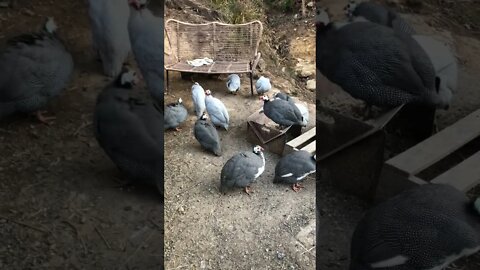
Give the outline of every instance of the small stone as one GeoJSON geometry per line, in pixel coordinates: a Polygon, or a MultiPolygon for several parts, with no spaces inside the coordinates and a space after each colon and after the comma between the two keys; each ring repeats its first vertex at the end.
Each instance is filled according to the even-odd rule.
{"type": "Polygon", "coordinates": [[[281,252],[277,251],[277,258],[281,260],[283,260],[283,259],[285,256],[285,254],[281,252]]]}
{"type": "Polygon", "coordinates": [[[183,206],[181,206],[178,208],[178,212],[182,214],[185,212],[185,208],[184,210],[183,206]]]}
{"type": "Polygon", "coordinates": [[[312,8],[313,8],[314,4],[313,0],[312,2],[307,3],[307,7],[312,8]]]}
{"type": "Polygon", "coordinates": [[[308,80],[306,86],[307,89],[312,91],[316,90],[316,80],[314,79],[310,80],[308,80]]]}
{"type": "Polygon", "coordinates": [[[202,260],[200,263],[200,267],[201,269],[205,269],[206,267],[206,262],[202,260]]]}

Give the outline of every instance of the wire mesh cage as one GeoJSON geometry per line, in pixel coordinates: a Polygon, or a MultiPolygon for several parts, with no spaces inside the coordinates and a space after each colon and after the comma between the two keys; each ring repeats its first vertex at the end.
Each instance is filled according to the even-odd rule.
{"type": "MultiPolygon", "coordinates": [[[[170,50],[173,66],[176,65],[177,69],[182,67],[176,64],[186,64],[186,61],[202,58],[210,58],[217,64],[216,71],[226,71],[225,69],[240,72],[248,72],[249,68],[248,64],[256,57],[263,30],[263,24],[259,21],[254,21],[243,24],[228,24],[217,22],[212,22],[201,24],[193,24],[172,19],[169,19],[166,23],[166,37],[170,50]],[[222,66],[222,62],[223,64],[229,66],[222,66]]],[[[215,70],[208,70],[210,72],[214,74],[215,70]]],[[[189,69],[186,65],[184,69],[189,69]]]]}

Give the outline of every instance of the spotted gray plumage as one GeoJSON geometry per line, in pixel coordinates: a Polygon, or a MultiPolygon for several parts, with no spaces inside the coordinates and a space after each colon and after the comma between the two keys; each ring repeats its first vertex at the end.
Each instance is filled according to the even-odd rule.
{"type": "Polygon", "coordinates": [[[146,6],[146,0],[130,0],[131,10],[128,26],[129,35],[131,43],[131,47],[137,63],[146,82],[148,88],[151,94],[159,103],[163,110],[164,100],[164,72],[163,68],[164,64],[163,47],[164,49],[163,23],[163,18],[156,17],[146,6]]]}
{"type": "Polygon", "coordinates": [[[274,122],[282,126],[303,125],[303,117],[297,106],[293,103],[282,99],[270,99],[266,96],[263,96],[264,103],[263,108],[263,113],[274,122]]]}
{"type": "Polygon", "coordinates": [[[220,139],[217,131],[213,124],[209,122],[206,113],[203,113],[201,117],[195,122],[194,129],[194,136],[203,148],[212,153],[218,156],[222,155],[220,139]]]}
{"type": "Polygon", "coordinates": [[[104,74],[111,77],[115,77],[120,73],[123,64],[126,60],[129,54],[131,48],[128,30],[128,23],[130,11],[127,1],[109,0],[88,0],[89,6],[89,15],[91,27],[93,47],[99,54],[102,62],[104,74]]]}
{"type": "Polygon", "coordinates": [[[274,183],[282,183],[293,184],[303,180],[307,176],[315,172],[316,170],[316,162],[312,155],[306,151],[302,150],[298,150],[300,151],[295,151],[282,157],[275,167],[274,183]]]}
{"type": "Polygon", "coordinates": [[[49,19],[44,30],[38,33],[24,34],[14,37],[7,42],[7,46],[0,56],[0,118],[8,116],[16,113],[30,113],[44,108],[51,99],[58,96],[67,85],[72,78],[74,67],[73,59],[61,40],[57,36],[55,31],[56,27],[52,19],[49,19]]]}
{"type": "Polygon", "coordinates": [[[442,100],[437,93],[435,71],[431,61],[426,53],[412,37],[403,33],[396,32],[389,28],[372,22],[353,22],[335,30],[333,23],[317,29],[317,67],[324,76],[340,86],[352,96],[365,101],[369,104],[384,107],[396,106],[408,103],[414,103],[441,108],[448,107],[449,101],[442,100]]]}
{"type": "Polygon", "coordinates": [[[265,160],[263,152],[260,150],[259,146],[255,146],[253,151],[242,152],[237,154],[232,157],[227,161],[222,169],[221,174],[221,184],[220,188],[221,192],[225,192],[232,189],[236,187],[247,187],[252,183],[264,172],[265,166],[265,160]]]}
{"type": "MultiPolygon", "coordinates": [[[[403,32],[407,34],[412,35],[416,33],[413,27],[409,24],[397,13],[391,9],[377,3],[371,2],[362,2],[358,4],[354,3],[354,8],[352,13],[351,11],[351,15],[355,17],[362,17],[372,22],[386,26],[392,28],[396,31],[403,32]]],[[[352,5],[351,3],[346,6],[348,10],[348,5],[352,5]]]]}
{"type": "Polygon", "coordinates": [[[480,216],[474,205],[463,193],[448,185],[426,184],[406,191],[380,204],[368,211],[359,223],[352,237],[350,270],[371,270],[375,269],[396,270],[415,270],[442,269],[455,260],[455,254],[469,255],[480,247],[479,231],[480,227],[480,216]],[[380,268],[382,264],[391,267],[380,268]],[[464,251],[470,248],[470,252],[464,251]]]}
{"type": "MultiPolygon", "coordinates": [[[[94,114],[94,130],[95,136],[99,144],[108,156],[125,175],[133,181],[137,180],[157,187],[160,193],[163,193],[164,144],[163,115],[159,107],[155,104],[146,100],[131,97],[130,93],[132,86],[130,82],[123,82],[123,85],[118,78],[117,83],[106,86],[98,96],[94,114]]],[[[124,71],[123,74],[130,71],[124,71]]]]}
{"type": "Polygon", "coordinates": [[[290,96],[285,93],[281,92],[278,92],[274,94],[274,98],[284,99],[282,100],[284,100],[292,103],[295,104],[295,100],[290,96]]]}
{"type": "Polygon", "coordinates": [[[187,119],[188,113],[187,109],[184,106],[181,99],[180,99],[175,103],[173,103],[167,104],[166,108],[164,111],[164,128],[167,129],[176,128],[187,119]]]}

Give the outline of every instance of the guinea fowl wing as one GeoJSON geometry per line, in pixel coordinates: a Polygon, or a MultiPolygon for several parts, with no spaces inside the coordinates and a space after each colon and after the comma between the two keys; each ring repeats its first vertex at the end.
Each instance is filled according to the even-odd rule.
{"type": "Polygon", "coordinates": [[[194,131],[195,131],[195,136],[197,139],[202,141],[202,143],[206,144],[212,147],[216,145],[218,142],[218,134],[214,131],[216,131],[215,128],[208,123],[204,121],[200,121],[196,123],[194,131]]]}
{"type": "MultiPolygon", "coordinates": [[[[358,80],[358,85],[370,85],[370,87],[379,87],[400,89],[413,95],[421,95],[425,87],[421,78],[414,68],[412,62],[412,57],[407,45],[397,36],[402,34],[393,35],[393,30],[386,27],[368,22],[357,22],[343,27],[334,34],[326,35],[327,39],[322,43],[331,43],[331,46],[336,48],[328,48],[328,45],[321,45],[334,53],[330,55],[323,53],[319,55],[325,59],[318,59],[323,63],[322,72],[326,71],[326,75],[345,88],[345,84],[355,85],[358,80]],[[364,38],[367,36],[373,36],[376,38],[364,38]],[[326,66],[331,68],[329,72],[326,66]]],[[[402,38],[409,38],[403,35],[402,38]]]]}
{"type": "MultiPolygon", "coordinates": [[[[51,91],[60,91],[70,78],[73,70],[73,60],[71,56],[59,42],[52,39],[47,38],[43,40],[35,40],[35,45],[19,44],[13,47],[8,48],[2,55],[0,59],[2,75],[0,77],[0,102],[14,102],[29,98],[37,94],[41,94],[47,96],[52,96],[56,95],[51,91]]],[[[25,35],[30,37],[32,35],[25,35]]]]}
{"type": "MultiPolygon", "coordinates": [[[[469,201],[462,193],[450,186],[429,184],[400,194],[370,210],[357,226],[352,239],[352,258],[368,263],[372,263],[402,255],[406,256],[415,263],[420,260],[429,262],[433,265],[438,264],[435,260],[446,257],[454,253],[458,254],[466,247],[473,247],[479,245],[477,233],[463,218],[469,210],[466,208],[469,201]]],[[[425,265],[425,269],[432,265],[425,265]]]]}
{"type": "MultiPolygon", "coordinates": [[[[96,115],[97,121],[97,129],[99,140],[103,142],[104,147],[113,153],[139,161],[150,162],[158,162],[160,157],[163,157],[163,137],[160,133],[156,134],[158,137],[153,136],[149,131],[150,126],[146,126],[139,115],[132,112],[129,107],[128,101],[121,101],[115,100],[115,103],[110,102],[106,104],[99,104],[96,115]]],[[[161,125],[161,120],[156,125],[161,125]]]]}

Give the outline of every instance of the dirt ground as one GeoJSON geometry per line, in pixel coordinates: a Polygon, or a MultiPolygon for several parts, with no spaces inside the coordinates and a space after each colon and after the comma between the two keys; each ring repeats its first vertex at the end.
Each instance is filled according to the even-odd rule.
{"type": "MultiPolygon", "coordinates": [[[[47,107],[49,113],[58,117],[52,126],[46,126],[27,116],[17,116],[0,121],[0,222],[0,269],[160,269],[163,234],[161,227],[163,220],[162,206],[158,194],[145,187],[123,185],[120,173],[98,145],[93,135],[91,123],[96,96],[109,81],[101,73],[100,63],[96,61],[91,49],[91,41],[87,11],[84,1],[72,0],[27,1],[17,0],[14,8],[0,8],[0,45],[9,37],[22,33],[39,30],[46,16],[53,16],[59,26],[59,33],[73,55],[76,67],[73,80],[65,91],[47,107]]],[[[152,6],[157,12],[162,10],[160,1],[152,1],[152,6]]]]}
{"type": "MultiPolygon", "coordinates": [[[[274,168],[279,159],[278,155],[266,152],[266,169],[253,186],[255,192],[249,196],[240,189],[235,190],[224,195],[219,192],[220,174],[222,167],[229,158],[240,151],[251,151],[253,145],[246,140],[247,125],[246,118],[261,108],[262,102],[250,95],[250,86],[248,76],[242,76],[242,86],[239,94],[235,96],[227,93],[225,75],[218,78],[209,78],[198,76],[194,78],[206,89],[211,89],[214,96],[223,101],[228,109],[232,121],[228,132],[219,129],[224,155],[217,157],[203,151],[193,135],[194,116],[191,95],[191,81],[181,79],[178,73],[170,78],[171,89],[166,101],[174,101],[180,97],[184,100],[189,113],[188,120],[181,125],[183,130],[166,132],[165,139],[166,162],[165,173],[166,190],[165,225],[165,257],[167,269],[315,269],[315,175],[311,175],[304,182],[305,188],[296,193],[291,190],[290,186],[273,184],[274,168]]],[[[314,92],[299,87],[304,81],[292,77],[290,73],[281,71],[281,65],[287,70],[293,69],[297,57],[314,63],[315,59],[314,45],[313,12],[306,23],[300,19],[291,23],[293,15],[269,14],[268,28],[261,51],[265,58],[266,66],[261,74],[270,77],[274,88],[290,92],[302,101],[309,103],[310,119],[308,130],[315,122],[314,92]],[[282,48],[269,50],[270,32],[280,36],[290,36],[282,48]],[[272,62],[279,51],[287,52],[278,62],[278,67],[272,62]],[[311,47],[308,53],[299,44],[300,37],[311,47]],[[286,31],[286,25],[297,29],[294,35],[286,31]]],[[[175,17],[191,21],[209,21],[208,16],[194,16],[187,18],[189,8],[182,5],[182,9],[166,9],[166,18],[175,17]]],[[[201,5],[201,1],[195,1],[195,5],[201,5]]]]}
{"type": "MultiPolygon", "coordinates": [[[[395,7],[417,30],[421,34],[435,35],[455,48],[459,66],[458,88],[454,96],[452,105],[448,111],[437,111],[437,123],[440,130],[454,123],[480,107],[480,93],[478,89],[478,76],[480,60],[479,54],[480,46],[478,33],[479,5],[476,1],[432,1],[416,1],[423,2],[422,8],[400,5],[395,7]],[[459,14],[464,14],[469,16],[456,16],[459,14]]],[[[348,269],[351,237],[357,223],[369,207],[367,203],[353,196],[348,195],[330,186],[320,178],[317,194],[317,204],[319,204],[320,218],[316,219],[319,224],[319,241],[317,249],[317,262],[319,269],[343,270],[348,269]]],[[[355,101],[347,95],[341,94],[337,96],[330,96],[321,101],[329,107],[344,112],[346,106],[357,106],[362,104],[355,101]]],[[[327,8],[332,19],[344,19],[343,11],[344,1],[321,0],[318,5],[323,8],[327,8]]],[[[480,264],[480,255],[477,254],[460,261],[447,269],[478,269],[480,264]]],[[[401,3],[404,1],[388,1],[401,3]]],[[[323,89],[317,89],[318,94],[323,89]]]]}

